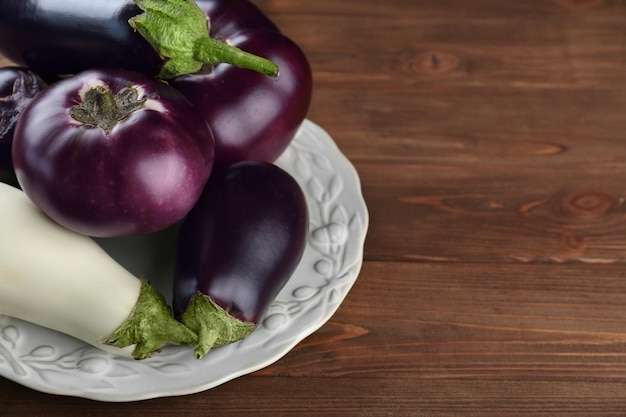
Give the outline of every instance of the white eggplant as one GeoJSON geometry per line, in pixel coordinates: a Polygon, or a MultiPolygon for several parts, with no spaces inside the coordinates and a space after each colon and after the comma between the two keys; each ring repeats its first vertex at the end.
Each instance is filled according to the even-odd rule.
{"type": "Polygon", "coordinates": [[[52,221],[35,206],[21,190],[0,182],[0,314],[11,316],[70,335],[109,352],[141,359],[148,357],[167,343],[189,344],[197,341],[196,334],[174,319],[162,296],[145,281],[134,276],[114,260],[90,238],[70,231],[52,221]]]}

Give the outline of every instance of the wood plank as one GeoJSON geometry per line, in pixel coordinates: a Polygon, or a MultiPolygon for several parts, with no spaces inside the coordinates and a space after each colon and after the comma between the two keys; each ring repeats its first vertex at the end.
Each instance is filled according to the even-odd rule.
{"type": "Polygon", "coordinates": [[[626,176],[626,165],[622,163],[600,165],[587,165],[581,168],[559,169],[543,166],[509,167],[504,164],[465,167],[406,164],[358,164],[365,187],[364,194],[370,210],[371,224],[366,244],[366,259],[379,260],[387,259],[489,262],[584,262],[623,263],[626,255],[625,193],[623,180],[626,176]]]}

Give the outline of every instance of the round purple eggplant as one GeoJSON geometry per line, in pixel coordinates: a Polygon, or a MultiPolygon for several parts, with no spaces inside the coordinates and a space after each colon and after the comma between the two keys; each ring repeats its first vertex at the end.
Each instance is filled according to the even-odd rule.
{"type": "Polygon", "coordinates": [[[199,197],[212,170],[214,158],[214,143],[210,128],[206,122],[177,90],[146,75],[122,70],[105,69],[87,71],[53,84],[36,96],[22,113],[16,127],[12,150],[13,163],[19,184],[32,201],[54,220],[72,230],[89,236],[106,237],[145,234],[166,228],[178,221],[191,209],[199,197]]]}
{"type": "Polygon", "coordinates": [[[46,83],[35,73],[25,68],[11,66],[0,68],[0,178],[4,180],[13,180],[13,168],[11,156],[11,149],[15,126],[21,113],[26,106],[34,97],[38,93],[46,87],[46,83]]]}
{"type": "Polygon", "coordinates": [[[214,67],[205,67],[204,71],[177,77],[171,80],[172,85],[181,91],[199,110],[213,128],[216,142],[216,164],[222,166],[245,160],[275,161],[290,143],[307,114],[312,94],[312,78],[311,69],[304,53],[294,42],[284,35],[252,4],[245,0],[197,0],[198,5],[210,17],[216,16],[211,21],[211,36],[254,54],[264,57],[277,64],[281,71],[275,79],[232,66],[219,65],[214,67]]]}
{"type": "Polygon", "coordinates": [[[308,213],[304,194],[296,181],[288,173],[271,163],[256,161],[245,161],[233,165],[212,175],[199,201],[180,225],[173,294],[173,310],[184,324],[200,336],[195,351],[196,357],[201,358],[213,347],[240,340],[252,331],[298,265],[305,249],[308,226],[308,213]]]}

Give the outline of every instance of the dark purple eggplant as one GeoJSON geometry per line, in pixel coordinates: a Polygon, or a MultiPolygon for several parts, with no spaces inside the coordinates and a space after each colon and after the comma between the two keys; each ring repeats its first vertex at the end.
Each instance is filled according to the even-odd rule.
{"type": "Polygon", "coordinates": [[[165,78],[198,71],[203,64],[230,63],[274,76],[278,70],[275,64],[263,58],[249,54],[232,46],[209,37],[206,17],[193,0],[22,0],[18,1],[4,0],[0,2],[0,51],[11,60],[42,74],[74,74],[92,68],[113,67],[142,72],[165,78]]]}
{"type": "Polygon", "coordinates": [[[209,126],[182,94],[166,84],[140,73],[115,69],[88,70],[74,76],[54,83],[35,97],[22,113],[16,126],[12,149],[13,161],[19,184],[32,201],[54,220],[71,230],[91,236],[106,237],[145,234],[163,229],[179,221],[193,206],[201,194],[212,170],[214,158],[214,142],[209,126]]]}
{"type": "Polygon", "coordinates": [[[195,351],[196,357],[201,358],[213,347],[240,340],[252,331],[296,268],[305,250],[308,225],[308,213],[304,194],[296,181],[286,172],[273,164],[257,161],[245,161],[233,165],[212,175],[199,201],[180,225],[173,294],[173,310],[184,324],[199,335],[199,341],[195,351]]]}
{"type": "Polygon", "coordinates": [[[199,110],[212,127],[216,143],[216,164],[222,166],[245,160],[275,161],[290,143],[307,114],[312,94],[312,74],[307,58],[299,46],[283,34],[252,4],[245,0],[197,0],[198,5],[211,19],[211,33],[214,38],[224,40],[237,47],[266,58],[277,64],[280,69],[278,77],[273,78],[232,66],[219,65],[214,68],[205,68],[204,72],[180,76],[171,80],[172,85],[181,91],[199,110]]]}
{"type": "Polygon", "coordinates": [[[26,106],[34,97],[37,94],[46,87],[46,83],[35,73],[25,68],[11,66],[0,68],[0,179],[9,180],[13,179],[13,167],[11,155],[11,149],[15,127],[18,119],[21,113],[26,106]]]}
{"type": "Polygon", "coordinates": [[[129,25],[128,20],[139,13],[137,6],[129,0],[95,1],[73,0],[22,0],[18,1],[2,0],[0,4],[0,52],[15,63],[43,74],[74,74],[94,67],[117,67],[143,72],[150,71],[157,73],[161,60],[150,44],[144,41],[139,33],[135,33],[129,25]]]}

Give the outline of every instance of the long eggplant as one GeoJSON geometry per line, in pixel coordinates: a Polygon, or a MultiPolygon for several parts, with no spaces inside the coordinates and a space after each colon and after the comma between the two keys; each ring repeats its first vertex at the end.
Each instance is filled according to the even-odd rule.
{"type": "Polygon", "coordinates": [[[248,53],[219,40],[210,38],[206,15],[193,0],[1,0],[0,5],[0,52],[15,62],[43,74],[72,74],[96,67],[116,67],[155,75],[159,72],[160,78],[171,78],[177,75],[196,72],[205,64],[210,65],[225,62],[276,77],[278,70],[275,64],[263,58],[248,53]]]}
{"type": "Polygon", "coordinates": [[[171,312],[162,295],[152,288],[147,281],[138,279],[120,265],[90,238],[61,227],[49,218],[31,202],[24,192],[6,184],[0,184],[0,286],[0,314],[19,318],[70,335],[111,353],[141,359],[149,357],[167,343],[192,344],[196,342],[196,335],[171,316],[171,312]]]}
{"type": "Polygon", "coordinates": [[[234,342],[243,338],[254,329],[271,303],[295,270],[304,252],[308,227],[308,210],[303,192],[293,177],[275,165],[256,161],[244,161],[212,175],[199,201],[182,223],[179,231],[178,250],[175,273],[173,307],[175,313],[186,326],[199,335],[195,351],[196,358],[202,358],[212,347],[234,342]]]}

